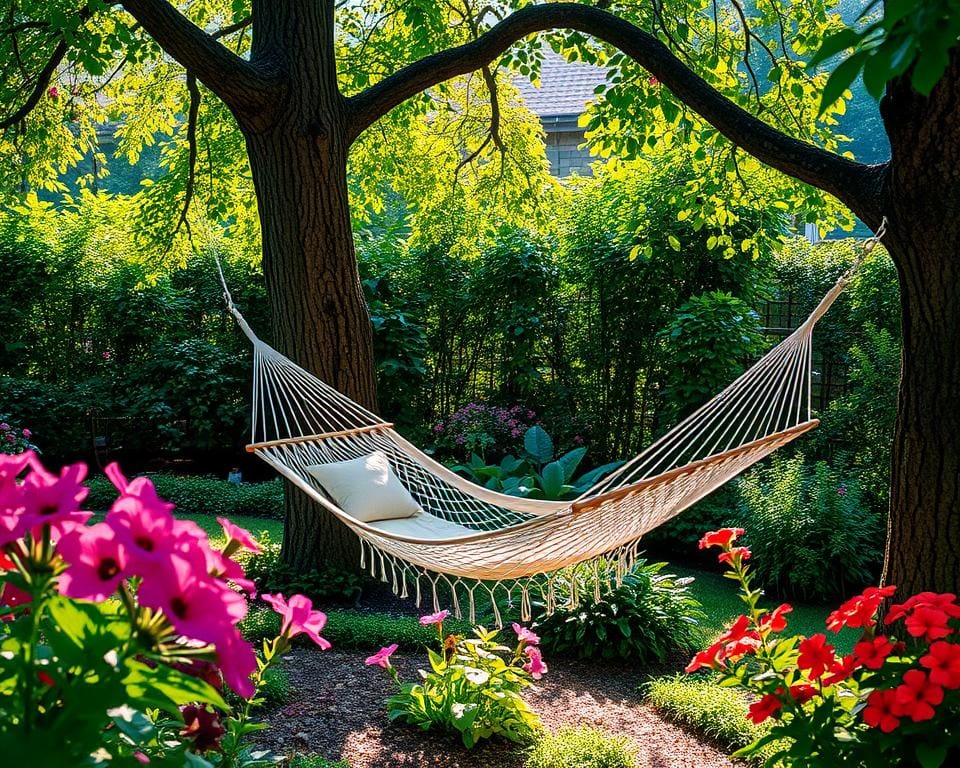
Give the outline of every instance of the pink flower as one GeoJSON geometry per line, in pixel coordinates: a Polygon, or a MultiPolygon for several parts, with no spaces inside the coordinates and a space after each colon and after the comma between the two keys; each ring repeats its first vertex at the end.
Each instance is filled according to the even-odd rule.
{"type": "Polygon", "coordinates": [[[29,428],[25,428],[20,431],[23,437],[23,438],[29,440],[32,436],[32,432],[29,428]]]}
{"type": "Polygon", "coordinates": [[[391,668],[390,658],[394,652],[398,649],[398,644],[392,644],[382,648],[375,654],[366,659],[365,664],[369,666],[376,665],[386,669],[391,668]]]}
{"type": "Polygon", "coordinates": [[[144,503],[140,497],[124,495],[115,501],[104,520],[117,534],[119,539],[125,546],[130,558],[130,569],[136,575],[147,577],[154,569],[167,563],[173,551],[175,520],[165,506],[153,506],[144,503]]]}
{"type": "Polygon", "coordinates": [[[102,352],[102,359],[107,360],[111,359],[112,355],[110,351],[106,350],[106,351],[102,352]]]}
{"type": "Polygon", "coordinates": [[[263,595],[262,599],[271,605],[274,610],[283,618],[280,634],[289,639],[299,634],[304,633],[323,650],[331,649],[331,644],[319,635],[326,622],[326,614],[312,609],[312,601],[304,595],[294,595],[287,601],[281,593],[276,595],[263,595]]]}
{"type": "Polygon", "coordinates": [[[441,610],[439,612],[425,616],[420,617],[419,623],[424,626],[441,624],[450,614],[450,610],[441,610]]]}
{"type": "Polygon", "coordinates": [[[239,547],[256,554],[262,552],[258,543],[249,532],[241,527],[234,524],[226,518],[218,517],[217,521],[223,529],[227,537],[227,542],[224,552],[234,551],[239,547]],[[238,545],[231,550],[231,543],[238,545]]]}
{"type": "Polygon", "coordinates": [[[15,434],[11,432],[12,433],[7,433],[6,437],[6,441],[11,444],[13,444],[16,442],[16,438],[15,434]]]}
{"type": "Polygon", "coordinates": [[[225,636],[234,630],[234,625],[247,614],[247,602],[243,596],[196,569],[192,563],[178,555],[168,555],[165,560],[145,577],[138,591],[138,599],[142,605],[161,610],[176,630],[186,637],[218,646],[225,636]]]}
{"type": "Polygon", "coordinates": [[[55,100],[58,98],[59,94],[57,87],[53,86],[47,89],[48,98],[55,100]]]}
{"type": "Polygon", "coordinates": [[[541,679],[542,675],[548,672],[548,668],[542,657],[540,649],[534,646],[528,646],[524,651],[529,660],[523,665],[523,669],[529,673],[533,679],[537,680],[541,679]]]}
{"type": "Polygon", "coordinates": [[[140,751],[133,752],[133,756],[140,764],[146,765],[150,763],[150,758],[144,753],[140,751]]]}
{"type": "Polygon", "coordinates": [[[514,622],[512,626],[520,643],[528,645],[535,646],[539,644],[540,638],[533,631],[514,622]]]}
{"type": "Polygon", "coordinates": [[[29,463],[31,470],[22,483],[23,527],[38,532],[45,525],[49,525],[54,531],[63,532],[77,525],[83,525],[92,514],[78,509],[89,492],[82,484],[87,472],[86,465],[80,463],[66,466],[62,468],[59,476],[50,473],[41,465],[34,454],[30,453],[29,463]]]}
{"type": "Polygon", "coordinates": [[[841,496],[845,496],[847,493],[847,489],[844,487],[838,487],[837,490],[837,494],[841,496]]]}
{"type": "Polygon", "coordinates": [[[125,549],[114,530],[104,522],[89,527],[77,528],[66,535],[58,542],[58,550],[69,566],[59,579],[59,589],[66,597],[101,602],[114,593],[123,577],[127,559],[125,549]]]}
{"type": "Polygon", "coordinates": [[[216,644],[217,656],[217,661],[226,684],[239,695],[245,698],[250,698],[256,691],[251,676],[257,669],[257,662],[256,655],[251,645],[242,636],[235,627],[224,633],[216,644]]]}

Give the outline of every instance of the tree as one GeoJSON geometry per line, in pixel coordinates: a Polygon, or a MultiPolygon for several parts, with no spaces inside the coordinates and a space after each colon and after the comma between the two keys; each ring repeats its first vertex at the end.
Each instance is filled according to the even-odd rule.
{"type": "MultiPolygon", "coordinates": [[[[887,246],[898,267],[902,290],[904,360],[894,452],[887,576],[904,590],[960,588],[960,390],[960,348],[954,337],[960,322],[960,275],[955,251],[960,207],[960,59],[948,38],[940,63],[945,71],[926,96],[915,90],[908,67],[929,67],[915,47],[897,60],[881,108],[893,151],[890,163],[868,167],[840,154],[830,129],[842,99],[818,116],[815,106],[827,78],[803,64],[828,35],[844,30],[843,21],[824,0],[800,4],[713,2],[702,0],[534,4],[513,0],[475,8],[469,0],[440,4],[427,0],[359,4],[332,0],[251,1],[200,0],[177,7],[164,0],[128,0],[114,5],[92,0],[78,10],[60,0],[54,3],[12,2],[4,41],[10,54],[3,81],[13,110],[0,124],[20,179],[35,178],[77,156],[74,135],[89,136],[97,100],[87,100],[88,113],[67,136],[48,121],[24,121],[31,110],[51,111],[49,81],[64,61],[77,63],[89,74],[105,75],[119,59],[158,73],[171,58],[186,68],[189,95],[184,203],[196,187],[197,119],[203,84],[235,119],[255,192],[275,341],[282,351],[365,405],[376,405],[371,336],[353,252],[347,168],[352,145],[370,150],[383,119],[403,120],[431,109],[429,97],[453,77],[480,70],[491,95],[489,145],[498,146],[494,70],[502,65],[536,77],[540,32],[569,57],[602,61],[613,69],[612,81],[589,126],[600,152],[640,153],[665,142],[683,141],[702,167],[721,166],[710,178],[736,180],[757,160],[798,181],[779,194],[747,186],[758,203],[837,211],[836,198],[874,229],[887,217],[887,246]],[[36,152],[53,134],[55,154],[36,152]],[[654,110],[662,119],[654,125],[639,113],[654,110]],[[240,56],[223,43],[235,39],[240,56]],[[616,116],[636,118],[636,129],[616,116]]],[[[723,190],[705,180],[680,189],[698,226],[715,227],[718,251],[753,248],[750,239],[732,243],[723,190]]],[[[316,538],[329,523],[297,505],[288,513],[287,559],[303,566],[318,561],[316,538]]],[[[914,37],[943,26],[935,16],[914,37]]],[[[861,44],[859,40],[841,40],[837,51],[861,44]]],[[[899,23],[916,24],[924,15],[915,13],[899,23]]],[[[210,173],[211,200],[219,183],[210,173]]]]}

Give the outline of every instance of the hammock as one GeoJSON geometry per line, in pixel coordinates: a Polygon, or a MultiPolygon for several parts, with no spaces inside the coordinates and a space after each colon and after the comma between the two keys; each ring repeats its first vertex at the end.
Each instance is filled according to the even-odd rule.
{"type": "MultiPolygon", "coordinates": [[[[234,305],[224,281],[226,304],[254,348],[252,439],[247,448],[350,528],[360,538],[362,566],[391,585],[400,597],[415,597],[418,607],[428,592],[435,611],[443,598],[459,617],[466,600],[471,622],[475,621],[476,594],[488,597],[497,625],[502,622],[497,601],[519,602],[523,620],[531,618],[531,591],[549,614],[556,606],[555,580],[566,567],[589,561],[594,571],[594,599],[599,600],[602,579],[619,584],[636,560],[641,536],[682,512],[766,456],[818,425],[811,408],[811,338],[814,326],[851,280],[855,267],[842,276],[803,323],[734,382],[628,462],[573,501],[544,501],[501,494],[466,480],[415,447],[393,429],[393,425],[351,400],[260,340],[234,305]],[[388,457],[394,473],[424,511],[410,522],[397,520],[361,522],[340,509],[305,468],[365,456],[380,450],[388,457]]],[[[876,244],[882,231],[864,244],[857,265],[876,244]]],[[[566,599],[575,606],[579,598],[573,579],[566,599]]]]}

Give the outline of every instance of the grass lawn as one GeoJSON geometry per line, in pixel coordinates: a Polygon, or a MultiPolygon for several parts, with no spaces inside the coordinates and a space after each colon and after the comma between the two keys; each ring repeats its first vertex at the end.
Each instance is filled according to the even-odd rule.
{"type": "MultiPolygon", "coordinates": [[[[696,579],[690,587],[694,597],[701,602],[708,617],[708,624],[705,628],[709,635],[715,635],[734,619],[745,611],[745,604],[738,598],[737,583],[716,573],[672,565],[666,570],[681,576],[690,576],[696,579]]],[[[794,608],[793,612],[787,616],[788,622],[787,632],[800,633],[808,636],[818,633],[825,633],[839,653],[849,653],[861,634],[855,630],[844,630],[837,634],[827,631],[824,621],[835,605],[802,605],[790,601],[794,608]]],[[[765,604],[771,609],[780,603],[769,600],[765,604]]]]}
{"type": "MultiPolygon", "coordinates": [[[[270,541],[276,543],[282,541],[283,531],[283,521],[271,518],[239,515],[232,515],[228,518],[235,524],[250,531],[256,539],[264,531],[269,534],[270,541]]],[[[214,515],[183,513],[175,510],[175,516],[180,519],[193,521],[207,532],[214,544],[223,537],[221,528],[214,515]]]]}

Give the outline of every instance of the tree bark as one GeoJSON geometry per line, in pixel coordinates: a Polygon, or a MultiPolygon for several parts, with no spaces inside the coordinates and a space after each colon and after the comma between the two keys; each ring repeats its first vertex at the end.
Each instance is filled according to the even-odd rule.
{"type": "MultiPolygon", "coordinates": [[[[376,409],[375,369],[372,344],[372,330],[358,274],[351,227],[346,172],[348,145],[344,130],[343,100],[337,88],[333,48],[333,3],[313,0],[291,0],[283,3],[259,3],[254,6],[255,39],[254,60],[270,57],[272,66],[281,68],[289,84],[273,108],[269,127],[241,126],[246,140],[259,208],[263,245],[263,266],[271,309],[273,338],[279,351],[369,409],[376,409]]],[[[359,545],[355,536],[332,515],[291,486],[287,486],[283,561],[300,569],[329,565],[356,570],[359,565],[359,545]]]]}
{"type": "Polygon", "coordinates": [[[903,342],[902,367],[892,464],[891,503],[887,542],[884,582],[897,585],[900,598],[924,590],[960,593],[960,335],[960,111],[960,60],[955,56],[949,71],[928,99],[914,92],[906,79],[892,83],[881,106],[892,148],[892,159],[886,183],[885,212],[890,222],[885,243],[898,269],[901,289],[903,342]]]}

